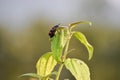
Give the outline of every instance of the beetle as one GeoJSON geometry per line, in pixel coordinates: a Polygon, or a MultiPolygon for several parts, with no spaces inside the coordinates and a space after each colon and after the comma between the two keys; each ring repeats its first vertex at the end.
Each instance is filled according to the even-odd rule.
{"type": "Polygon", "coordinates": [[[49,34],[50,38],[54,37],[56,31],[60,24],[53,26],[51,30],[50,29],[49,34]]]}

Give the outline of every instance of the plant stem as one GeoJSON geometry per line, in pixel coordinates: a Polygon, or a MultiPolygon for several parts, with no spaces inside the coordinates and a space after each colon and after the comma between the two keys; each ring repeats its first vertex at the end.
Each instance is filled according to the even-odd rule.
{"type": "Polygon", "coordinates": [[[57,75],[55,80],[59,80],[60,74],[62,70],[64,64],[63,63],[59,65],[61,66],[59,67],[57,75]]]}
{"type": "MultiPolygon", "coordinates": [[[[69,38],[66,44],[64,52],[62,61],[64,62],[66,58],[68,50],[69,43],[70,39],[69,38]]],[[[58,68],[58,73],[55,80],[59,80],[60,74],[64,65],[64,63],[61,63],[59,69],[58,68]]]]}
{"type": "Polygon", "coordinates": [[[65,61],[68,51],[69,41],[70,41],[69,38],[66,44],[65,50],[63,56],[63,63],[65,61]]]}

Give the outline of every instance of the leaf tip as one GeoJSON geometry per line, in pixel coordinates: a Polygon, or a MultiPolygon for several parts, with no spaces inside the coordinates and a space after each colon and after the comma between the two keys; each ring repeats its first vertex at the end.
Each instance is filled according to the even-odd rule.
{"type": "Polygon", "coordinates": [[[93,56],[93,51],[94,49],[91,45],[91,50],[89,50],[89,56],[88,60],[91,60],[93,56]]]}

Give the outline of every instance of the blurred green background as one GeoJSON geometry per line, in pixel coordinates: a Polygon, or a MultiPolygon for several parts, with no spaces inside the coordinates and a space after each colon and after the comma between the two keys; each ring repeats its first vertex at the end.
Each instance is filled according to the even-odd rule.
{"type": "MultiPolygon", "coordinates": [[[[88,65],[90,69],[91,73],[91,80],[120,80],[120,46],[120,12],[120,1],[118,0],[33,0],[0,0],[0,80],[25,80],[25,79],[18,78],[18,76],[25,73],[34,72],[35,74],[36,70],[35,65],[40,56],[44,53],[50,51],[50,42],[48,34],[50,28],[55,25],[60,23],[61,25],[66,26],[70,23],[71,23],[83,20],[92,21],[93,25],[94,26],[90,27],[86,24],[82,24],[77,27],[76,30],[78,30],[85,34],[88,40],[94,47],[94,55],[91,61],[88,61],[88,55],[87,50],[83,45],[79,43],[76,39],[72,38],[71,42],[70,49],[76,49],[67,56],[71,57],[75,57],[84,60],[88,65]]],[[[63,80],[64,78],[68,78],[71,80],[75,80],[68,70],[67,72],[64,67],[60,80],[63,80]]]]}

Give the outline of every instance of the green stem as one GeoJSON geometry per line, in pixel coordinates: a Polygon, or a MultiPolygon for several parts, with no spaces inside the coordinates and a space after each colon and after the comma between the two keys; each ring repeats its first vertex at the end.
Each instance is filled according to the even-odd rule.
{"type": "Polygon", "coordinates": [[[61,66],[59,67],[57,75],[55,80],[59,80],[60,74],[62,70],[64,64],[63,63],[59,65],[61,66]]]}
{"type": "MultiPolygon", "coordinates": [[[[64,62],[66,58],[68,50],[69,43],[70,39],[69,38],[66,44],[64,52],[62,61],[64,62]]],[[[59,80],[60,74],[64,65],[64,63],[61,63],[59,69],[58,68],[58,73],[55,80],[59,80]]]]}
{"type": "Polygon", "coordinates": [[[65,61],[68,51],[68,49],[70,40],[69,38],[66,44],[65,50],[63,56],[63,63],[65,61]]]}

